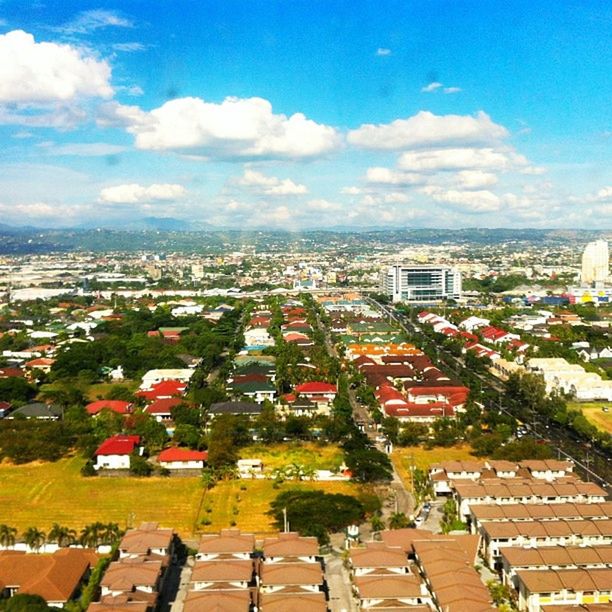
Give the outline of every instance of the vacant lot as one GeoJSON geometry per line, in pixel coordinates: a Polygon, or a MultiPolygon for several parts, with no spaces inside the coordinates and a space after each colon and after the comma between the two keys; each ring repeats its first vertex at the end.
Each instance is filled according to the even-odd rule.
{"type": "Polygon", "coordinates": [[[582,411],[587,420],[601,430],[612,434],[612,403],[603,401],[599,402],[587,402],[589,403],[574,402],[568,403],[568,409],[578,409],[582,411]],[[603,408],[607,408],[607,412],[601,409],[603,408]]]}
{"type": "Polygon", "coordinates": [[[200,516],[200,531],[215,532],[222,528],[235,525],[241,529],[254,532],[268,532],[275,531],[272,519],[266,514],[273,499],[283,491],[296,488],[322,490],[328,493],[339,493],[357,495],[359,491],[358,486],[349,482],[306,482],[288,481],[276,488],[271,480],[232,480],[221,482],[205,493],[200,516]]]}
{"type": "Polygon", "coordinates": [[[473,460],[477,459],[471,453],[471,447],[468,445],[459,445],[448,448],[437,447],[429,450],[421,447],[394,448],[391,458],[397,472],[407,488],[410,488],[411,477],[410,476],[410,467],[418,468],[426,470],[431,464],[450,460],[473,460]]]}
{"type": "Polygon", "coordinates": [[[85,478],[80,476],[80,469],[84,462],[81,458],[62,459],[56,463],[30,464],[18,466],[0,464],[0,522],[14,526],[21,531],[33,525],[46,531],[54,521],[78,530],[90,522],[118,522],[122,528],[128,523],[137,524],[143,521],[156,521],[185,533],[190,531],[195,521],[202,490],[199,478],[153,478],[143,479],[124,477],[103,478],[99,477],[85,478]]]}
{"type": "Polygon", "coordinates": [[[79,471],[85,460],[80,458],[71,458],[52,463],[30,464],[18,466],[0,464],[0,523],[12,525],[22,532],[29,526],[35,526],[46,531],[55,522],[80,530],[86,524],[98,521],[119,523],[121,527],[138,524],[143,521],[154,521],[175,529],[183,535],[190,535],[197,526],[207,531],[216,531],[235,522],[240,528],[256,531],[272,531],[271,519],[266,514],[270,502],[282,491],[292,487],[321,489],[329,492],[358,493],[358,487],[351,483],[340,482],[322,483],[289,481],[277,488],[268,480],[222,482],[204,494],[199,477],[180,478],[82,477],[79,471]],[[210,525],[201,525],[203,518],[211,521],[210,525]]]}
{"type": "Polygon", "coordinates": [[[319,445],[312,443],[291,443],[268,445],[258,444],[241,449],[240,458],[256,458],[262,460],[266,471],[289,466],[296,464],[308,468],[317,470],[322,469],[327,469],[331,470],[339,468],[343,462],[343,452],[338,446],[331,444],[319,445]]]}

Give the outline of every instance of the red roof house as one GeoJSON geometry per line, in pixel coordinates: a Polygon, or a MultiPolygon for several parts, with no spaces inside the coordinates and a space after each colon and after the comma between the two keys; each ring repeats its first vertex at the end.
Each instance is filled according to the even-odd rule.
{"type": "Polygon", "coordinates": [[[159,462],[161,466],[167,469],[202,469],[208,457],[207,451],[197,451],[189,449],[176,447],[172,447],[161,451],[158,457],[159,462]]]}
{"type": "Polygon", "coordinates": [[[130,435],[118,434],[105,440],[94,453],[96,460],[95,469],[130,469],[130,456],[136,449],[140,442],[140,436],[136,435],[130,435]]]}
{"type": "Polygon", "coordinates": [[[89,415],[94,416],[105,410],[109,410],[118,414],[124,415],[130,413],[132,404],[130,402],[121,400],[100,400],[89,403],[85,408],[89,415]]]}

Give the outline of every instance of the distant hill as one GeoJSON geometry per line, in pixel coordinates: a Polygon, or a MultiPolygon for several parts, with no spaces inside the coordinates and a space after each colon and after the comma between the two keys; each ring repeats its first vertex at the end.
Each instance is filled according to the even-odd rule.
{"type": "Polygon", "coordinates": [[[77,229],[85,230],[100,229],[107,229],[123,231],[141,231],[145,230],[165,232],[179,232],[202,231],[214,229],[211,225],[204,222],[191,222],[170,217],[151,217],[134,218],[127,221],[115,221],[113,220],[101,223],[88,223],[78,227],[77,229]]]}

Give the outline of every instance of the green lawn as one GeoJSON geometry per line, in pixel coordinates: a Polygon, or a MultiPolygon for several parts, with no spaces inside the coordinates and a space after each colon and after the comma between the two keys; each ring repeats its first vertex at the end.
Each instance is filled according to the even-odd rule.
{"type": "Polygon", "coordinates": [[[601,430],[612,434],[612,403],[603,401],[598,402],[568,402],[568,410],[573,409],[578,409],[582,411],[587,420],[601,430]],[[603,407],[609,408],[607,412],[602,411],[603,407]]]}
{"type": "Polygon", "coordinates": [[[448,448],[438,447],[431,449],[427,449],[420,447],[407,447],[405,448],[395,447],[392,453],[391,458],[397,472],[407,488],[409,488],[411,480],[410,473],[410,466],[427,470],[430,464],[452,460],[478,460],[471,453],[471,447],[468,445],[458,445],[448,448]]]}
{"type": "Polygon", "coordinates": [[[336,445],[331,444],[319,445],[312,443],[286,443],[281,444],[267,445],[261,444],[244,447],[240,452],[240,458],[258,459],[262,460],[266,471],[297,464],[312,469],[337,469],[343,462],[343,454],[341,449],[336,445]]]}
{"type": "Polygon", "coordinates": [[[95,401],[99,399],[107,399],[107,395],[111,388],[117,386],[126,388],[129,392],[135,392],[139,385],[139,381],[130,380],[126,379],[126,380],[115,382],[107,382],[92,384],[86,391],[86,398],[90,401],[95,401]]]}

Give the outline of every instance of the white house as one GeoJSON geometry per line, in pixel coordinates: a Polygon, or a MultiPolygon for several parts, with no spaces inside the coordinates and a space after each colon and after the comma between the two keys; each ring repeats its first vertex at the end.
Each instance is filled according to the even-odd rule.
{"type": "Polygon", "coordinates": [[[184,448],[172,447],[161,451],[158,457],[159,464],[164,468],[171,470],[203,469],[204,465],[207,460],[208,454],[206,451],[196,451],[184,448]]]}
{"type": "Polygon", "coordinates": [[[118,434],[107,439],[99,446],[94,455],[96,459],[94,467],[96,470],[103,469],[130,469],[130,456],[137,448],[140,442],[140,436],[136,435],[124,435],[118,434]]]}

